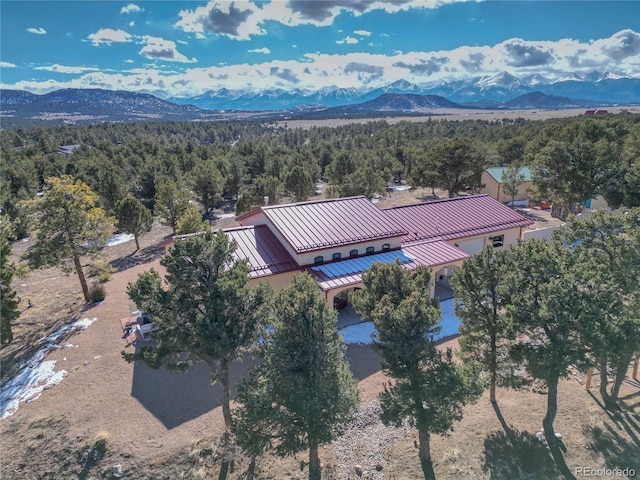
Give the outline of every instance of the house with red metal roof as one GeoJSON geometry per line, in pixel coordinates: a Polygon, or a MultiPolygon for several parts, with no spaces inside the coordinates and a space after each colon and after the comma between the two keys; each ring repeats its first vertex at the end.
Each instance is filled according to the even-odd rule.
{"type": "Polygon", "coordinates": [[[515,243],[522,235],[522,231],[531,221],[487,195],[475,195],[384,209],[379,208],[363,196],[296,203],[261,207],[237,218],[242,227],[225,231],[238,245],[236,256],[250,261],[250,284],[267,279],[276,289],[286,285],[293,274],[299,271],[307,271],[313,275],[329,304],[338,307],[346,305],[348,293],[362,286],[362,275],[374,262],[400,262],[410,270],[422,265],[432,269],[437,285],[446,290],[453,269],[461,265],[464,259],[490,245],[496,248],[502,248],[515,243]]]}

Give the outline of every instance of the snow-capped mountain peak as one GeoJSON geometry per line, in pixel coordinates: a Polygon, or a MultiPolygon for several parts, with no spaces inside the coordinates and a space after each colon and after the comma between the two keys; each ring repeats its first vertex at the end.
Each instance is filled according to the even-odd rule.
{"type": "Polygon", "coordinates": [[[482,77],[478,80],[475,85],[480,88],[483,89],[494,87],[505,88],[515,88],[520,87],[522,83],[518,78],[511,74],[505,71],[503,71],[495,75],[482,77]]]}
{"type": "Polygon", "coordinates": [[[558,83],[572,81],[578,82],[582,82],[584,81],[581,77],[574,73],[571,73],[561,77],[554,82],[552,83],[558,83]]]}
{"type": "Polygon", "coordinates": [[[546,78],[539,74],[533,74],[533,75],[523,78],[522,81],[525,85],[527,85],[531,87],[535,87],[541,85],[548,85],[550,82],[546,78]]]}

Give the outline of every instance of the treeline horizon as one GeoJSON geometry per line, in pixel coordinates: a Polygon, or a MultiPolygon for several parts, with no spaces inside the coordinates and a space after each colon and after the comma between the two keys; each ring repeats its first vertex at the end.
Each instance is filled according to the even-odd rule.
{"type": "Polygon", "coordinates": [[[109,123],[81,126],[34,127],[0,131],[1,170],[0,207],[14,225],[17,238],[26,235],[19,202],[35,197],[43,188],[47,178],[69,175],[84,182],[99,195],[101,206],[111,215],[120,201],[131,194],[153,210],[158,186],[168,183],[199,203],[203,217],[213,219],[212,210],[222,205],[234,205],[238,215],[261,205],[265,196],[275,205],[287,196],[294,201],[308,200],[315,194],[315,183],[321,180],[328,183],[327,197],[385,194],[385,185],[404,182],[414,187],[440,188],[454,196],[462,192],[476,193],[481,187],[481,175],[484,168],[499,166],[531,166],[535,187],[534,198],[552,201],[567,210],[598,195],[603,195],[612,206],[640,206],[640,116],[626,112],[594,118],[580,117],[540,120],[511,119],[491,120],[427,120],[423,122],[402,122],[391,125],[384,120],[333,127],[289,128],[278,123],[251,121],[205,122],[109,123]],[[70,156],[57,153],[61,145],[81,145],[70,156]]]}

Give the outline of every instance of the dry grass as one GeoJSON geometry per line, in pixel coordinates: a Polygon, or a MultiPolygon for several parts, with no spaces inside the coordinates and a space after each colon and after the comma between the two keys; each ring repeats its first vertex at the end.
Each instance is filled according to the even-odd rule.
{"type": "MultiPolygon", "coordinates": [[[[144,366],[125,364],[120,354],[125,348],[118,320],[128,315],[126,285],[150,267],[158,267],[160,251],[154,246],[170,232],[157,224],[152,233],[142,238],[141,251],[134,253],[133,241],[110,248],[106,259],[115,271],[105,285],[108,297],[101,305],[83,307],[77,278],[52,269],[36,271],[18,287],[23,311],[15,326],[16,342],[0,352],[3,373],[14,371],[18,361],[39,347],[36,340],[75,319],[97,316],[98,320],[86,330],[72,334],[45,358],[58,361],[55,368],[67,370],[66,378],[35,401],[22,405],[16,414],[0,421],[0,478],[9,479],[112,478],[113,467],[120,464],[125,479],[216,479],[215,442],[223,430],[218,390],[208,384],[209,374],[204,368],[183,376],[152,371],[144,366]],[[35,304],[32,308],[25,307],[28,298],[35,304]]],[[[498,411],[492,407],[486,395],[465,409],[464,417],[447,436],[433,436],[432,449],[438,479],[552,479],[561,477],[548,451],[534,439],[544,415],[546,397],[537,393],[502,390],[498,391],[498,411]]],[[[625,408],[614,416],[602,408],[597,392],[597,382],[588,393],[576,378],[561,382],[556,430],[563,434],[566,447],[565,460],[570,469],[581,467],[634,468],[640,472],[640,383],[629,378],[621,392],[625,408]]],[[[326,478],[337,479],[356,478],[355,465],[365,465],[372,452],[379,456],[380,471],[368,467],[362,478],[413,479],[422,477],[413,432],[409,430],[397,439],[353,447],[347,466],[340,464],[338,447],[330,445],[320,450],[326,478]]],[[[258,479],[306,479],[306,454],[284,459],[267,456],[257,461],[258,479]]],[[[359,382],[363,409],[373,401],[387,379],[377,368],[370,368],[359,382]]],[[[381,206],[420,201],[428,191],[397,192],[379,202],[381,206]]],[[[362,347],[350,358],[370,367],[378,361],[369,348],[362,347]]],[[[248,466],[248,460],[239,456],[230,479],[239,480],[248,466]]],[[[15,246],[16,256],[26,249],[27,243],[15,246]]],[[[236,370],[235,379],[246,370],[246,365],[236,370]]],[[[218,226],[233,226],[231,218],[218,226]]],[[[455,338],[444,345],[456,347],[455,338]]]]}

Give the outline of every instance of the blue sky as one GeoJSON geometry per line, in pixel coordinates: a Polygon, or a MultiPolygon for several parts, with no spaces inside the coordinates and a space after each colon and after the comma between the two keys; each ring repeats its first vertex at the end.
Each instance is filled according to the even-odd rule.
{"type": "Polygon", "coordinates": [[[0,86],[42,93],[61,88],[102,88],[141,91],[185,98],[221,88],[262,90],[275,88],[313,90],[329,86],[375,88],[402,79],[418,84],[428,84],[507,71],[521,78],[537,73],[552,81],[571,73],[585,75],[595,70],[640,78],[640,1],[505,1],[405,0],[401,1],[345,0],[202,1],[136,1],[0,1],[0,86]]]}

